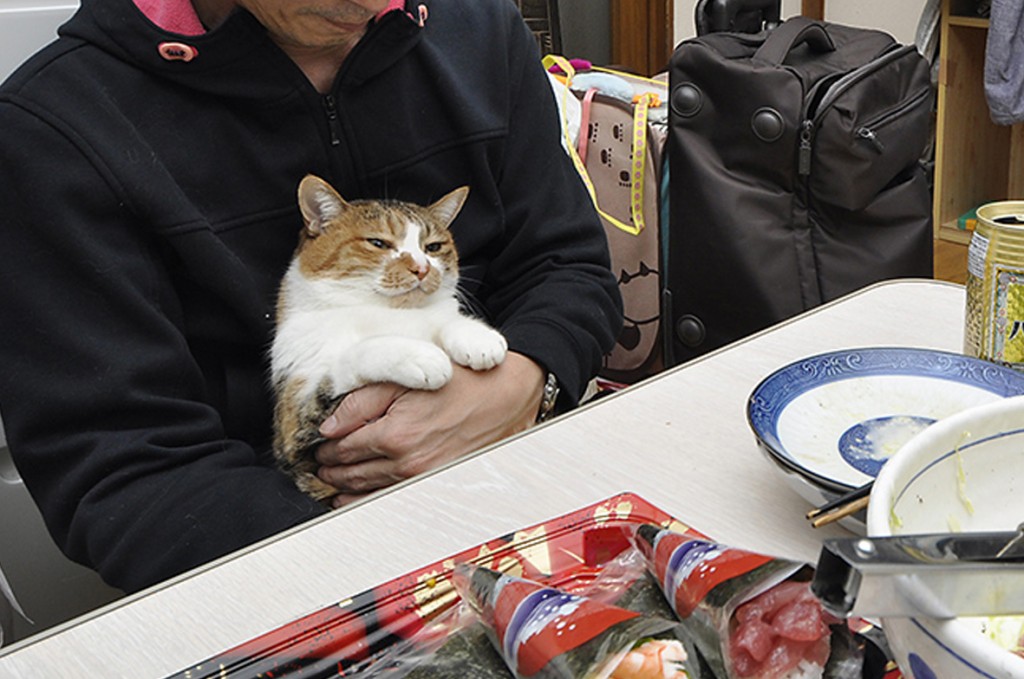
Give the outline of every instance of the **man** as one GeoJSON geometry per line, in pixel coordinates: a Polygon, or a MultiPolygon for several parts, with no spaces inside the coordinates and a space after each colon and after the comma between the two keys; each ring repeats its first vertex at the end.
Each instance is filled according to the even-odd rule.
{"type": "Polygon", "coordinates": [[[56,43],[35,56],[0,88],[0,328],[0,407],[12,453],[57,542],[70,557],[95,567],[110,584],[135,591],[326,511],[294,488],[271,463],[267,357],[276,291],[301,225],[294,192],[301,177],[310,172],[328,179],[347,198],[390,197],[426,204],[461,184],[471,186],[470,198],[453,226],[466,296],[508,338],[510,353],[503,365],[481,374],[457,368],[451,383],[437,392],[409,392],[392,385],[372,385],[349,395],[321,428],[328,441],[317,450],[321,478],[340,489],[339,504],[425,471],[532,424],[546,384],[560,386],[559,408],[573,407],[620,327],[621,309],[601,227],[573,168],[560,149],[555,106],[532,38],[509,0],[224,0],[85,0],[56,43]]]}

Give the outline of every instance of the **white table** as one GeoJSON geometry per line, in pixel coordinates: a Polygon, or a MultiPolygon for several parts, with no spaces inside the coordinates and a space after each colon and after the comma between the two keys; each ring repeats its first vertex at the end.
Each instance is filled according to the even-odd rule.
{"type": "Polygon", "coordinates": [[[914,346],[959,352],[962,340],[964,291],[961,286],[933,281],[911,280],[878,284],[665,373],[372,499],[317,520],[0,652],[0,677],[163,677],[375,585],[495,537],[552,518],[628,490],[723,543],[815,562],[822,537],[849,534],[837,525],[814,531],[802,517],[809,507],[779,480],[759,451],[746,421],[746,399],[758,381],[776,369],[808,355],[845,348],[868,346],[914,346]]]}

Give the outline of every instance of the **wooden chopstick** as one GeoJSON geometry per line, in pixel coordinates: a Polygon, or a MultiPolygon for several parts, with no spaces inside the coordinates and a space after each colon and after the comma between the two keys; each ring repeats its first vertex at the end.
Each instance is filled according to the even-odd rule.
{"type": "MultiPolygon", "coordinates": [[[[810,520],[823,515],[829,514],[850,504],[866,498],[870,495],[873,482],[869,482],[831,501],[811,510],[806,514],[806,518],[810,520]]],[[[861,509],[868,503],[865,501],[857,507],[854,511],[861,509]]],[[[835,518],[840,518],[849,514],[845,514],[835,518]]],[[[820,525],[832,522],[826,521],[820,525]]]]}
{"type": "Polygon", "coordinates": [[[811,521],[812,527],[817,528],[831,523],[855,513],[868,506],[870,498],[868,494],[851,501],[847,504],[837,507],[825,513],[819,515],[811,521]]]}

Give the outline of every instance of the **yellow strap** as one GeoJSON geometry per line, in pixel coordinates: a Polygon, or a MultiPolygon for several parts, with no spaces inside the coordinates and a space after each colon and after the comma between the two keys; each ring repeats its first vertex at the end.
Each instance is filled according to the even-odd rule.
{"type": "Polygon", "coordinates": [[[633,166],[631,176],[631,214],[635,231],[629,231],[637,236],[645,227],[643,210],[645,166],[647,151],[647,132],[648,110],[656,96],[650,93],[646,93],[635,98],[633,128],[633,166]]]}
{"type": "MultiPolygon", "coordinates": [[[[657,99],[656,95],[647,94],[640,96],[634,107],[633,152],[633,166],[631,174],[631,215],[633,224],[627,224],[602,210],[599,204],[595,189],[587,171],[578,154],[568,129],[567,115],[562,116],[563,132],[569,154],[576,169],[587,189],[597,212],[612,225],[621,230],[632,235],[639,235],[645,227],[643,212],[643,189],[646,154],[646,139],[647,111],[651,101],[657,99]]],[[[567,59],[558,55],[548,54],[541,60],[545,69],[549,69],[552,65],[558,65],[566,75],[566,79],[562,94],[563,98],[562,107],[563,111],[567,111],[567,99],[575,71],[567,59]]],[[[580,130],[580,134],[586,134],[586,130],[580,130]]]]}

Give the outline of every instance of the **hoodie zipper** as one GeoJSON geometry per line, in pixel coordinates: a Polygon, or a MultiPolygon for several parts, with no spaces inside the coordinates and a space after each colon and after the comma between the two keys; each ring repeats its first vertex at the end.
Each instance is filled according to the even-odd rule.
{"type": "MultiPolygon", "coordinates": [[[[358,54],[361,50],[365,50],[364,43],[372,39],[373,34],[380,31],[382,25],[386,23],[394,12],[389,12],[382,20],[373,22],[367,33],[356,45],[342,64],[332,86],[332,92],[337,90],[352,62],[358,58],[358,54]]],[[[327,120],[330,137],[331,146],[340,146],[342,133],[336,100],[333,94],[324,94],[322,98],[322,103],[327,120]]]]}
{"type": "Polygon", "coordinates": [[[330,141],[332,146],[336,146],[340,145],[341,132],[339,118],[335,99],[332,94],[325,94],[322,99],[330,133],[330,141]]]}
{"type": "MultiPolygon", "coordinates": [[[[351,68],[351,64],[360,58],[359,54],[367,48],[364,46],[375,39],[375,34],[383,30],[386,25],[404,17],[410,20],[415,21],[411,14],[403,11],[396,10],[388,12],[378,19],[371,22],[368,31],[357,43],[342,64],[332,86],[332,91],[337,91],[340,86],[346,79],[346,73],[351,68]]],[[[332,146],[339,146],[343,135],[335,97],[331,94],[322,95],[322,103],[327,120],[330,133],[330,141],[332,146]]],[[[420,28],[426,19],[426,15],[421,11],[420,18],[420,28]]]]}

